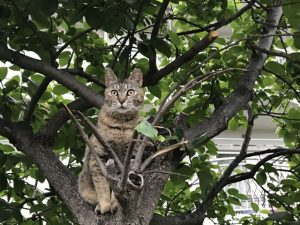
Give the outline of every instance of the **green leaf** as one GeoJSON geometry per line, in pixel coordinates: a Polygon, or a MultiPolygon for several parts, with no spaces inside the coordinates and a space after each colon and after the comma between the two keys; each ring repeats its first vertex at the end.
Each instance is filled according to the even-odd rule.
{"type": "Polygon", "coordinates": [[[204,195],[206,195],[213,180],[213,177],[211,173],[209,168],[205,167],[201,168],[200,169],[197,173],[198,178],[199,176],[201,192],[204,195]]]}
{"type": "Polygon", "coordinates": [[[142,122],[138,124],[135,128],[137,131],[150,138],[154,140],[157,140],[158,136],[158,132],[148,121],[144,120],[142,122]]]}
{"type": "Polygon", "coordinates": [[[11,16],[12,12],[9,8],[2,5],[0,5],[0,19],[2,20],[7,19],[11,16]]]}
{"type": "Polygon", "coordinates": [[[229,130],[234,131],[238,129],[239,128],[239,124],[238,119],[237,120],[234,116],[234,118],[230,119],[228,123],[228,126],[229,130]]]}
{"type": "Polygon", "coordinates": [[[259,172],[256,176],[257,183],[260,185],[264,185],[266,183],[267,179],[266,173],[264,171],[260,171],[262,172],[259,172]]]}
{"type": "Polygon", "coordinates": [[[299,11],[300,13],[300,2],[299,2],[292,0],[285,0],[283,6],[283,8],[284,16],[287,17],[289,24],[294,28],[300,30],[300,23],[299,25],[300,16],[299,11]]]}
{"type": "Polygon", "coordinates": [[[169,36],[169,37],[171,41],[176,47],[180,46],[181,42],[180,37],[174,32],[170,31],[168,32],[169,36]]]}
{"type": "Polygon", "coordinates": [[[205,146],[207,149],[207,153],[211,154],[212,155],[216,155],[218,153],[218,149],[213,141],[209,140],[205,145],[205,146]]]}
{"type": "Polygon", "coordinates": [[[24,190],[25,185],[24,181],[19,179],[15,179],[13,180],[14,182],[14,189],[16,193],[21,194],[23,193],[23,188],[24,190]]]}
{"type": "Polygon", "coordinates": [[[153,58],[154,54],[155,56],[155,51],[151,45],[150,47],[150,45],[143,42],[139,42],[138,45],[138,49],[141,54],[148,58],[153,58]]]}
{"type": "Polygon", "coordinates": [[[248,200],[248,196],[244,194],[239,193],[235,195],[238,199],[244,200],[248,200]]]}
{"type": "Polygon", "coordinates": [[[99,9],[90,7],[90,8],[87,9],[86,12],[85,16],[86,20],[90,27],[96,27],[101,25],[103,21],[102,20],[101,18],[103,18],[103,11],[102,13],[99,9]]]}
{"type": "Polygon", "coordinates": [[[0,144],[0,150],[4,152],[14,152],[15,151],[14,147],[10,146],[12,145],[4,144],[0,144]]]}
{"type": "Polygon", "coordinates": [[[40,10],[45,14],[48,16],[50,16],[55,13],[58,7],[58,0],[33,0],[31,4],[32,4],[31,7],[32,7],[31,10],[34,11],[40,10]]]}
{"type": "Polygon", "coordinates": [[[5,164],[6,160],[6,156],[3,152],[3,151],[0,150],[0,168],[5,164]]]}
{"type": "Polygon", "coordinates": [[[269,219],[273,221],[282,221],[285,217],[289,215],[289,213],[285,211],[281,212],[275,212],[271,214],[269,214],[269,219]]]}
{"type": "Polygon", "coordinates": [[[0,192],[6,189],[8,184],[6,175],[4,173],[0,173],[0,192]]]}
{"type": "Polygon", "coordinates": [[[69,91],[67,88],[62,85],[59,84],[57,85],[53,88],[53,93],[60,96],[61,95],[68,93],[69,91]]]}
{"type": "Polygon", "coordinates": [[[148,86],[147,88],[149,92],[158,98],[161,98],[161,88],[157,85],[153,86],[148,86]]]}
{"type": "Polygon", "coordinates": [[[7,67],[0,67],[0,80],[3,80],[6,76],[8,71],[7,67]]]}
{"type": "Polygon", "coordinates": [[[187,177],[191,177],[194,173],[193,167],[192,169],[191,167],[187,165],[184,165],[180,167],[177,172],[183,175],[185,175],[185,180],[187,177]]]}
{"type": "Polygon", "coordinates": [[[256,212],[260,211],[259,210],[259,207],[255,202],[251,202],[251,208],[256,212]]]}
{"type": "Polygon", "coordinates": [[[71,56],[71,53],[69,51],[66,51],[62,52],[59,56],[59,63],[61,67],[62,67],[68,64],[71,56]]]}
{"type": "Polygon", "coordinates": [[[170,45],[165,41],[157,37],[151,39],[151,43],[157,50],[163,54],[168,57],[171,57],[172,53],[170,45]]]}
{"type": "Polygon", "coordinates": [[[131,5],[132,5],[138,1],[136,0],[125,0],[125,2],[126,2],[131,5]]]}
{"type": "Polygon", "coordinates": [[[281,64],[277,62],[273,61],[270,61],[265,64],[265,68],[269,70],[278,75],[284,76],[286,72],[285,71],[285,67],[281,64]]]}
{"type": "Polygon", "coordinates": [[[296,129],[300,129],[300,108],[290,108],[288,112],[287,118],[288,116],[289,121],[288,121],[291,126],[296,129]]]}
{"type": "Polygon", "coordinates": [[[240,192],[235,188],[231,188],[227,190],[227,193],[231,195],[236,195],[240,192]]]}
{"type": "Polygon", "coordinates": [[[19,77],[17,76],[13,76],[9,81],[5,83],[5,87],[4,92],[7,93],[12,92],[10,91],[15,90],[18,86],[19,88],[19,77]]]}
{"type": "Polygon", "coordinates": [[[231,197],[228,197],[229,202],[232,204],[236,205],[241,206],[241,203],[239,199],[235,197],[229,196],[231,197]]]}
{"type": "Polygon", "coordinates": [[[295,35],[293,38],[294,42],[294,46],[298,49],[300,49],[300,37],[299,36],[300,32],[296,32],[294,33],[295,35]]]}

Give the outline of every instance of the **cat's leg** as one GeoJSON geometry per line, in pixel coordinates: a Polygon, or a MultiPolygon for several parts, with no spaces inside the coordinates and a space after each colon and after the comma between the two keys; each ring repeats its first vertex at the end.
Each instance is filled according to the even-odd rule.
{"type": "Polygon", "coordinates": [[[111,191],[111,212],[114,213],[118,210],[119,206],[119,204],[117,200],[113,191],[111,191]]]}
{"type": "Polygon", "coordinates": [[[98,202],[97,194],[92,182],[91,178],[86,170],[82,170],[79,176],[78,183],[79,192],[80,194],[85,200],[91,204],[97,204],[98,202]]]}
{"type": "Polygon", "coordinates": [[[103,214],[111,211],[111,197],[109,184],[105,177],[102,174],[101,170],[98,165],[94,157],[91,157],[89,163],[89,167],[93,182],[97,195],[98,202],[94,212],[98,213],[103,214]]]}

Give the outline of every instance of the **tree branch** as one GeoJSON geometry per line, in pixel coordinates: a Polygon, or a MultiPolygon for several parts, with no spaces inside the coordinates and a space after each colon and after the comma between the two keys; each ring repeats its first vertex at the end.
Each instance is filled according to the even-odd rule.
{"type": "Polygon", "coordinates": [[[288,54],[283,52],[275,51],[273,51],[267,50],[258,46],[253,45],[255,46],[251,46],[255,49],[261,52],[265,53],[269,55],[281,57],[285,58],[292,62],[300,65],[300,60],[298,60],[295,58],[294,58],[288,54]]]}
{"type": "MultiPolygon", "coordinates": [[[[60,127],[68,121],[70,117],[66,110],[62,108],[50,119],[49,120],[44,127],[39,133],[38,135],[42,137],[46,140],[50,141],[51,144],[52,140],[52,139],[55,134],[60,128],[60,127]]],[[[69,110],[76,111],[83,111],[88,109],[92,107],[93,106],[91,103],[84,99],[78,99],[66,105],[71,109],[69,110]]],[[[103,104],[103,99],[102,101],[98,101],[102,104],[103,104]]]]}
{"type": "MultiPolygon", "coordinates": [[[[253,88],[256,80],[259,75],[262,68],[266,60],[267,56],[265,53],[257,53],[252,55],[246,68],[250,71],[248,71],[243,73],[236,88],[224,101],[215,111],[211,117],[212,118],[206,119],[192,127],[184,131],[185,138],[190,140],[195,139],[198,137],[202,137],[201,143],[203,143],[211,138],[215,136],[227,128],[227,122],[252,99],[253,88]]],[[[282,7],[274,7],[269,10],[267,21],[270,26],[266,26],[267,34],[275,34],[277,29],[276,25],[278,24],[282,15],[282,7]]],[[[270,49],[273,41],[273,37],[268,35],[267,37],[262,37],[258,44],[259,47],[268,50],[270,49]]]]}
{"type": "Polygon", "coordinates": [[[125,156],[124,163],[124,167],[122,172],[121,179],[119,184],[121,193],[125,191],[128,178],[129,172],[130,167],[131,159],[134,149],[135,141],[138,135],[137,131],[135,130],[132,137],[131,142],[130,142],[125,156]]]}
{"type": "Polygon", "coordinates": [[[293,87],[292,84],[287,81],[282,77],[276,73],[272,71],[267,69],[265,67],[262,69],[270,73],[271,74],[272,74],[277,78],[283,82],[294,92],[298,99],[299,101],[300,99],[300,92],[296,90],[297,89],[293,87]]]}
{"type": "MultiPolygon", "coordinates": [[[[98,155],[96,151],[93,146],[93,145],[89,139],[88,135],[85,133],[81,126],[79,122],[75,117],[71,111],[68,107],[64,105],[64,107],[67,111],[71,117],[73,121],[74,121],[81,136],[91,152],[95,159],[104,177],[108,178],[108,173],[106,169],[106,167],[104,163],[100,157],[98,155]]],[[[82,116],[84,115],[82,114],[81,114],[82,116]]],[[[96,132],[97,134],[99,133],[97,132],[96,132]]]]}
{"type": "Polygon", "coordinates": [[[79,194],[77,188],[77,181],[73,174],[65,167],[59,159],[49,147],[45,147],[42,142],[38,141],[34,135],[31,128],[24,124],[11,123],[0,118],[0,126],[4,129],[0,129],[0,134],[7,138],[17,149],[28,155],[39,168],[43,174],[71,211],[80,224],[87,223],[93,225],[97,225],[97,217],[91,207],[86,203],[83,200],[79,194]]]}
{"type": "Polygon", "coordinates": [[[46,77],[41,83],[38,89],[32,97],[28,107],[28,109],[24,117],[24,122],[30,122],[32,115],[38,102],[42,95],[46,90],[48,86],[48,84],[53,80],[50,78],[46,77]]]}
{"type": "Polygon", "coordinates": [[[79,111],[78,112],[78,113],[83,119],[87,126],[91,129],[93,134],[94,134],[96,138],[102,146],[104,149],[104,151],[108,153],[110,157],[114,160],[119,171],[122,172],[123,168],[123,166],[117,155],[108,142],[103,139],[103,138],[98,131],[97,127],[93,125],[93,123],[83,114],[79,111]]]}
{"type": "MultiPolygon", "coordinates": [[[[244,180],[248,179],[253,178],[256,173],[262,165],[263,165],[268,161],[272,159],[280,156],[287,155],[299,154],[300,152],[300,148],[295,148],[297,149],[275,149],[277,150],[273,153],[267,156],[254,165],[254,167],[248,172],[243,173],[234,175],[228,178],[228,184],[235,183],[244,180]]],[[[253,156],[253,154],[248,154],[244,157],[246,158],[250,156],[249,155],[253,156]]],[[[262,152],[258,152],[256,153],[260,153],[262,152]]],[[[265,150],[264,152],[266,152],[265,150]]]]}
{"type": "MultiPolygon", "coordinates": [[[[163,116],[176,101],[184,94],[188,91],[195,87],[195,86],[212,77],[219,74],[222,74],[229,71],[238,70],[244,70],[245,69],[233,68],[223,70],[219,71],[215,71],[195,78],[190,81],[186,84],[172,97],[168,101],[168,99],[170,95],[167,95],[165,99],[163,100],[163,104],[161,104],[158,110],[156,115],[153,120],[151,124],[154,126],[160,121],[163,116]]],[[[139,171],[142,160],[143,153],[146,146],[146,142],[148,138],[145,135],[142,141],[142,142],[139,147],[136,154],[133,166],[133,171],[139,171]]],[[[144,170],[145,169],[145,165],[144,164],[143,169],[144,170]]]]}
{"type": "Polygon", "coordinates": [[[94,76],[83,71],[82,68],[76,68],[72,69],[67,69],[63,70],[73,75],[77,75],[86,79],[89,81],[94,83],[100,86],[101,87],[105,88],[105,84],[94,76]]]}
{"type": "Polygon", "coordinates": [[[196,33],[203,32],[203,31],[216,30],[225,25],[228,24],[234,20],[239,17],[245,12],[253,6],[256,1],[257,0],[251,0],[247,5],[240,9],[237,13],[232,16],[228,18],[217,22],[204,27],[192,30],[180,32],[176,34],[181,35],[186,35],[196,33]]]}
{"type": "Polygon", "coordinates": [[[59,70],[47,64],[42,61],[26,56],[25,55],[9,49],[1,44],[0,46],[0,60],[8,61],[24,69],[27,69],[33,71],[38,72],[50,78],[55,80],[59,83],[63,85],[76,94],[84,98],[88,101],[95,106],[101,106],[102,96],[87,87],[78,81],[71,75],[65,71],[59,70]]]}
{"type": "MultiPolygon", "coordinates": [[[[213,114],[211,118],[207,119],[192,127],[184,131],[184,137],[189,140],[192,140],[198,137],[202,137],[201,143],[203,143],[226,129],[228,121],[251,100],[254,84],[265,62],[267,55],[263,53],[258,54],[253,54],[246,69],[250,71],[245,72],[241,77],[237,87],[230,96],[229,95],[220,106],[213,114]]],[[[153,218],[151,224],[160,225],[165,225],[169,224],[176,225],[196,225],[201,224],[205,217],[204,211],[205,213],[207,209],[204,204],[202,208],[198,209],[194,212],[188,214],[176,216],[158,217],[153,218]]],[[[265,27],[268,35],[275,35],[277,28],[278,24],[282,15],[282,6],[277,6],[271,8],[268,12],[267,22],[265,27]]],[[[273,38],[270,36],[268,37],[262,37],[259,42],[258,46],[267,50],[271,49],[273,38]]],[[[240,181],[236,177],[232,177],[232,182],[240,181]]]]}
{"type": "Polygon", "coordinates": [[[143,87],[144,86],[151,86],[157,84],[160,79],[177,69],[184,64],[189,61],[201,51],[208,47],[219,35],[219,33],[215,31],[212,31],[200,41],[197,43],[186,52],[180,56],[179,56],[174,60],[166,66],[156,72],[152,73],[150,70],[144,77],[143,87]]]}
{"type": "Polygon", "coordinates": [[[75,35],[69,40],[56,52],[55,57],[56,58],[60,55],[63,50],[67,48],[70,44],[79,38],[83,37],[86,34],[97,28],[92,27],[87,29],[86,30],[75,35]]]}
{"type": "MultiPolygon", "coordinates": [[[[171,0],[163,0],[163,2],[162,2],[154,23],[151,34],[150,41],[154,39],[158,35],[161,24],[163,20],[163,17],[170,1],[171,0]]],[[[154,50],[154,55],[150,58],[149,59],[149,70],[151,73],[157,71],[156,58],[156,53],[154,50]]]]}

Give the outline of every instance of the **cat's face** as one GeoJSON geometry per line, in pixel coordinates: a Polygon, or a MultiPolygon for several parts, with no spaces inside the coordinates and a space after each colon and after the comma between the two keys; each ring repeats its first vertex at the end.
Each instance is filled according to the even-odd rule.
{"type": "Polygon", "coordinates": [[[130,77],[123,81],[118,80],[118,79],[110,68],[106,68],[105,73],[105,82],[106,86],[105,93],[105,105],[114,113],[118,113],[123,114],[133,112],[131,113],[136,113],[142,106],[144,97],[144,93],[142,87],[143,77],[141,71],[138,69],[134,69],[130,77]]]}

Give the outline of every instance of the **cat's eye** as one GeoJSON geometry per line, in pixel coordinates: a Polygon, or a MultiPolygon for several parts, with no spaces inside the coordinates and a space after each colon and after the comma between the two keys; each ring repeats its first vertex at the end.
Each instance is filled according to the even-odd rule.
{"type": "Polygon", "coordinates": [[[127,95],[130,96],[134,94],[135,93],[134,90],[131,89],[127,91],[127,95]]]}
{"type": "Polygon", "coordinates": [[[119,93],[115,90],[112,90],[111,93],[112,96],[117,96],[118,94],[119,93]]]}

